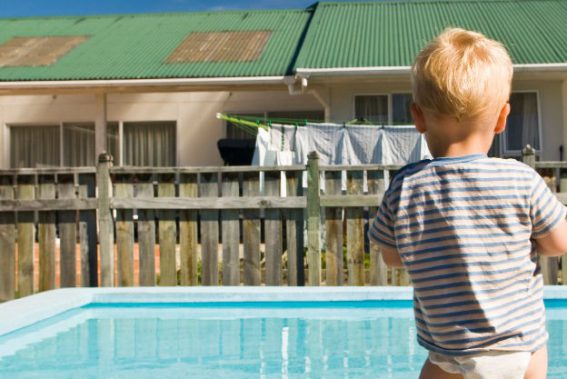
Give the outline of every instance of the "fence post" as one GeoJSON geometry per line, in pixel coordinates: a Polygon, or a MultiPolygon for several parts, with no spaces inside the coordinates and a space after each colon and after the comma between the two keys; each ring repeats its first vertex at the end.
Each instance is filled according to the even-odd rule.
{"type": "Polygon", "coordinates": [[[307,203],[308,223],[307,221],[308,232],[308,245],[307,258],[309,270],[309,277],[308,284],[311,286],[320,286],[320,252],[321,254],[320,241],[321,209],[320,202],[320,193],[319,156],[315,150],[308,155],[307,171],[308,175],[307,203]]]}
{"type": "MultiPolygon", "coordinates": [[[[539,256],[539,260],[542,274],[544,280],[544,284],[557,284],[550,281],[552,274],[551,264],[557,264],[555,258],[553,261],[547,257],[539,256]]],[[[535,149],[528,144],[522,151],[522,161],[527,165],[535,169],[536,161],[535,153],[535,149]]]]}
{"type": "Polygon", "coordinates": [[[110,199],[112,195],[112,187],[110,177],[110,169],[113,160],[111,155],[106,153],[99,154],[97,169],[98,205],[99,237],[100,260],[101,276],[101,286],[111,287],[114,286],[114,249],[113,226],[113,221],[110,206],[110,199]]]}

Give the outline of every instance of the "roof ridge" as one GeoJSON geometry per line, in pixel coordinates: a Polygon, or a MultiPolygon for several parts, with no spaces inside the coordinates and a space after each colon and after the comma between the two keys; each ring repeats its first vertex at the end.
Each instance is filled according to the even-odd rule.
{"type": "Polygon", "coordinates": [[[158,17],[169,16],[192,15],[203,15],[210,14],[214,15],[232,13],[240,14],[247,13],[257,13],[261,14],[268,13],[304,13],[310,10],[303,8],[280,8],[278,9],[229,9],[217,10],[195,11],[182,11],[160,12],[121,13],[96,14],[70,15],[51,15],[43,16],[39,15],[35,16],[15,17],[0,17],[0,21],[13,21],[32,20],[39,19],[43,20],[50,19],[60,20],[67,19],[92,19],[105,18],[128,17],[144,17],[153,16],[158,17]]]}

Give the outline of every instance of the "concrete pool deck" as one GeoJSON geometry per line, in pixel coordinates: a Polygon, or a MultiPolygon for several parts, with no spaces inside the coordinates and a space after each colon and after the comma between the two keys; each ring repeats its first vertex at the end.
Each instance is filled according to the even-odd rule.
{"type": "MultiPolygon", "coordinates": [[[[105,303],[188,303],[211,302],[279,302],[283,301],[304,302],[363,301],[386,300],[412,300],[412,287],[134,287],[132,288],[70,288],[53,290],[0,304],[0,336],[7,334],[70,310],[90,304],[105,303]]],[[[545,286],[544,291],[545,299],[567,299],[567,286],[545,286]]]]}

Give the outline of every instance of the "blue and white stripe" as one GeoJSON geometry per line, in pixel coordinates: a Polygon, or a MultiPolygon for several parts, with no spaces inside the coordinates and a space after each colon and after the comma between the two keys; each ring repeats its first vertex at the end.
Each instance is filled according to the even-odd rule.
{"type": "Polygon", "coordinates": [[[543,302],[543,282],[537,262],[537,256],[533,239],[542,237],[566,217],[566,211],[534,170],[518,161],[490,158],[483,155],[470,155],[462,157],[425,160],[405,167],[393,179],[369,232],[370,239],[377,244],[397,250],[409,273],[414,287],[414,306],[419,343],[431,351],[452,355],[467,355],[489,350],[535,351],[546,342],[545,317],[543,302]]]}

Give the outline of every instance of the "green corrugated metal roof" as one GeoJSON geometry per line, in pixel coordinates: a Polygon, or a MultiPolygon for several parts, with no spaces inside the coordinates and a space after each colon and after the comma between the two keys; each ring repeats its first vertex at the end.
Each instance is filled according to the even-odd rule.
{"type": "Polygon", "coordinates": [[[334,68],[396,66],[410,66],[415,55],[424,44],[447,26],[457,26],[480,31],[505,43],[515,64],[565,63],[567,59],[567,0],[476,0],[470,1],[410,0],[358,3],[338,3],[322,2],[304,10],[238,11],[162,14],[11,19],[0,19],[0,45],[14,37],[67,36],[89,36],[88,40],[73,49],[54,64],[42,67],[0,67],[0,81],[84,80],[107,79],[239,77],[288,75],[298,68],[334,68]],[[167,58],[191,32],[226,31],[257,31],[271,30],[272,34],[258,60],[247,62],[214,62],[166,63],[167,58]]]}
{"type": "Polygon", "coordinates": [[[418,50],[428,41],[446,27],[455,26],[480,31],[492,38],[502,41],[508,49],[515,64],[567,63],[567,0],[515,0],[431,1],[394,1],[355,3],[319,3],[315,12],[303,45],[294,68],[333,68],[399,66],[410,66],[418,50]]]}
{"type": "Polygon", "coordinates": [[[90,36],[88,40],[70,51],[54,64],[42,67],[0,67],[0,81],[40,80],[127,79],[149,78],[281,76],[286,74],[291,67],[298,43],[311,12],[305,10],[275,10],[271,11],[232,11],[197,13],[157,14],[110,16],[66,17],[16,19],[0,19],[0,45],[14,37],[39,36],[90,36]],[[258,60],[246,62],[165,63],[168,56],[191,32],[224,31],[245,31],[249,30],[271,30],[272,34],[258,60]]]}

